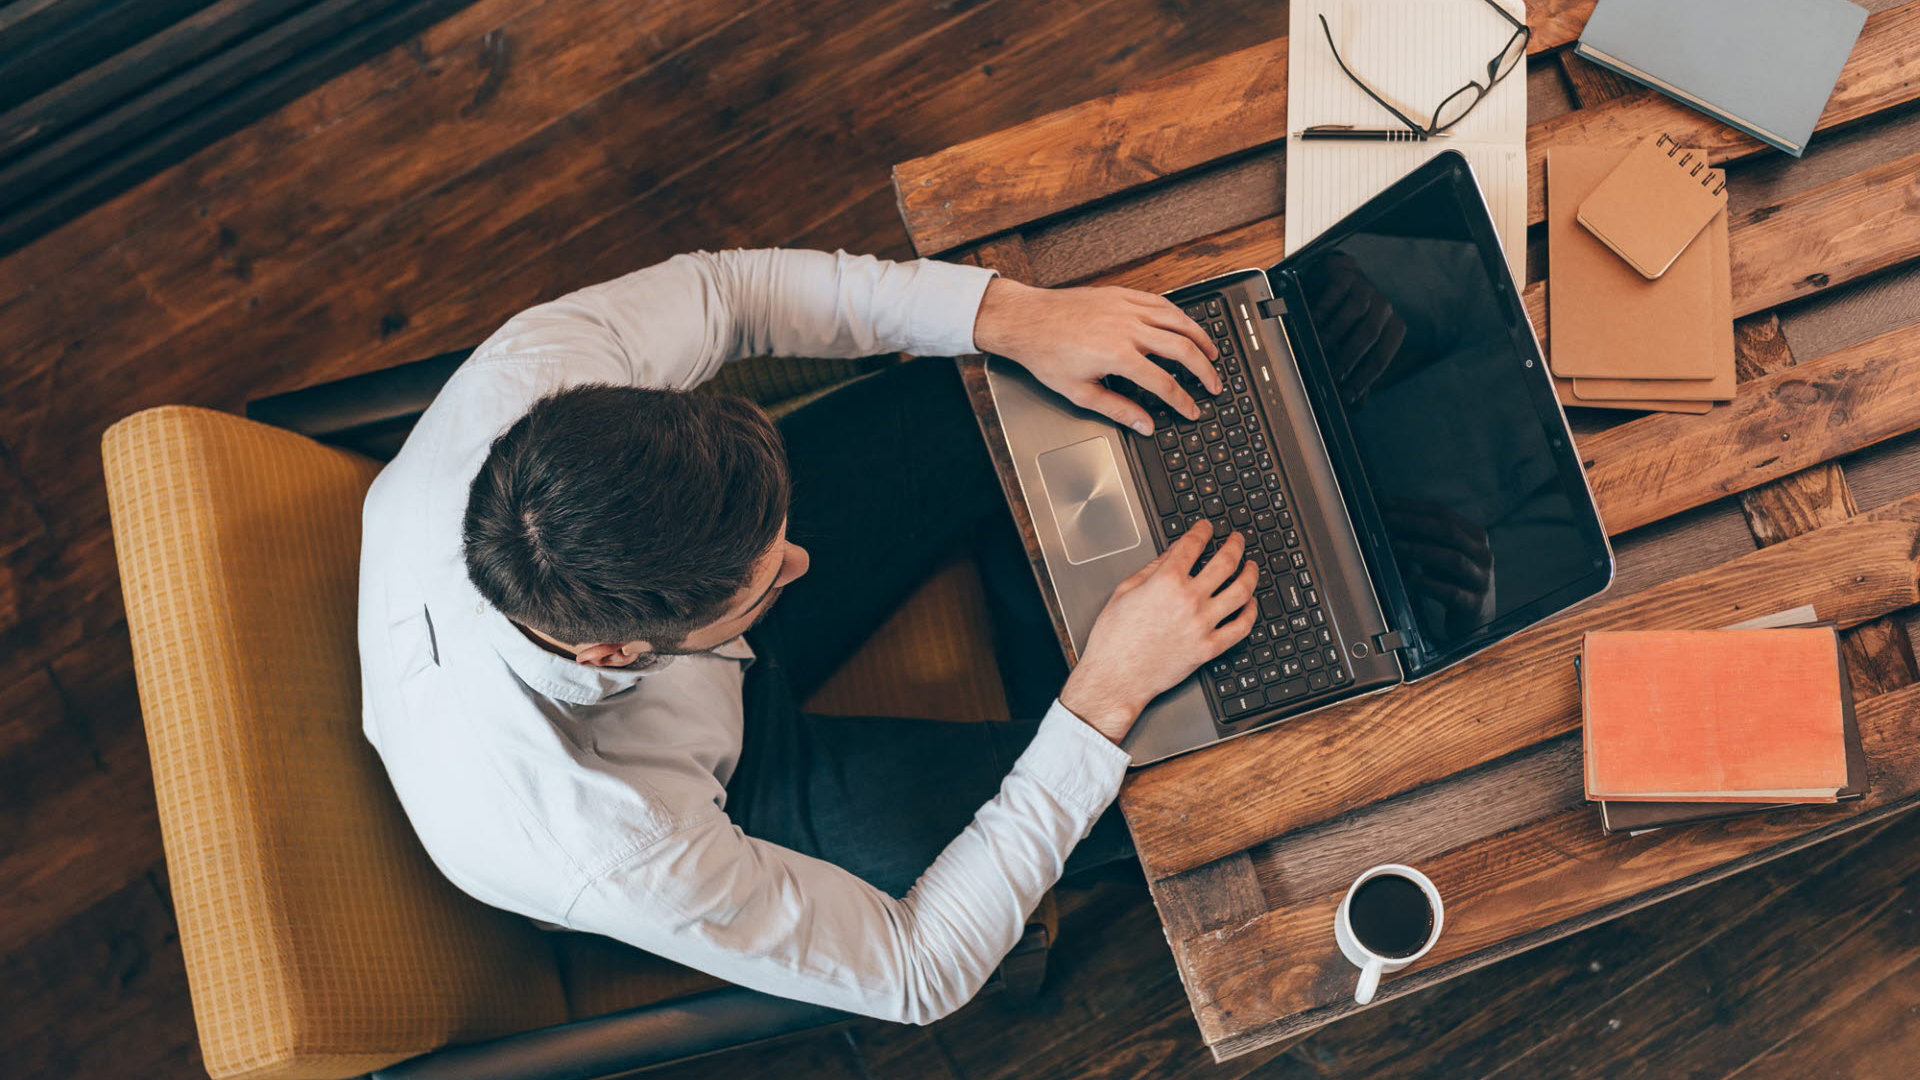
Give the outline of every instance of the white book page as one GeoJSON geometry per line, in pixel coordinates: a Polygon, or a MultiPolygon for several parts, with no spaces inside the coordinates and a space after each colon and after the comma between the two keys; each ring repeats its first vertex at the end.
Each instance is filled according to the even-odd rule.
{"type": "MultiPolygon", "coordinates": [[[[1285,231],[1288,254],[1298,250],[1358,206],[1441,151],[1458,150],[1467,158],[1484,193],[1516,282],[1525,283],[1526,199],[1526,97],[1524,64],[1508,75],[1446,138],[1404,143],[1299,139],[1295,133],[1311,125],[1342,124],[1371,130],[1404,127],[1341,72],[1317,17],[1324,14],[1341,53],[1351,70],[1414,121],[1426,124],[1443,99],[1469,81],[1485,82],[1487,66],[1514,30],[1481,0],[1294,0],[1290,9],[1285,231]]],[[[1523,0],[1495,0],[1521,20],[1525,18],[1523,0]]]]}

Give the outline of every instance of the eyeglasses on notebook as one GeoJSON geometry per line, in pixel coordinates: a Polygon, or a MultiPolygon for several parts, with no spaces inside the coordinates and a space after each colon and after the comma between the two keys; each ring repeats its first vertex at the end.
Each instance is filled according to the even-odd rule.
{"type": "Polygon", "coordinates": [[[1531,36],[1531,28],[1493,0],[1482,0],[1514,28],[1503,48],[1486,66],[1485,81],[1472,80],[1446,97],[1434,111],[1430,123],[1422,125],[1398,109],[1350,69],[1335,44],[1325,15],[1318,16],[1328,45],[1341,71],[1368,96],[1404,125],[1404,129],[1364,129],[1349,125],[1315,125],[1298,132],[1300,137],[1310,139],[1347,139],[1381,141],[1421,141],[1444,136],[1479,104],[1495,86],[1515,69],[1526,55],[1531,36]]]}

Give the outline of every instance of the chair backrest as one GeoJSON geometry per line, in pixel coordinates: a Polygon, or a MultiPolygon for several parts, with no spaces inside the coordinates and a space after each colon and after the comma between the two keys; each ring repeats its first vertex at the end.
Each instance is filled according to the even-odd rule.
{"type": "Polygon", "coordinates": [[[355,622],[361,503],[378,464],[298,435],[202,408],[164,407],[130,416],[105,433],[103,451],[115,538],[172,890],[205,1061],[212,1076],[346,1078],[449,1044],[545,1026],[567,1018],[551,942],[528,923],[471,901],[441,878],[417,842],[361,729],[355,622]]]}

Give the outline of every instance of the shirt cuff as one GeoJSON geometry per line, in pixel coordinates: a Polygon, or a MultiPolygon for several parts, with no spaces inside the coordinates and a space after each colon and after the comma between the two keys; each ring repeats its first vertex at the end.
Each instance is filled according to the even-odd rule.
{"type": "Polygon", "coordinates": [[[1083,812],[1088,820],[1098,817],[1117,796],[1131,756],[1056,701],[1050,708],[1013,769],[1037,781],[1046,790],[1070,806],[1083,812]]]}
{"type": "Polygon", "coordinates": [[[974,324],[987,287],[997,272],[985,268],[921,259],[916,266],[908,325],[915,340],[911,351],[917,355],[934,356],[959,356],[977,352],[973,338],[974,324]]]}

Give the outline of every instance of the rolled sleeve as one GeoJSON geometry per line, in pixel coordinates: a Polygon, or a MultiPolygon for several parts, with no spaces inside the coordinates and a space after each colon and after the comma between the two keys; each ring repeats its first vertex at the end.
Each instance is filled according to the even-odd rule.
{"type": "Polygon", "coordinates": [[[1056,700],[1045,715],[1033,739],[1014,766],[1014,772],[1027,777],[1084,815],[1089,824],[1107,809],[1117,795],[1130,761],[1129,755],[1056,700]]]}

